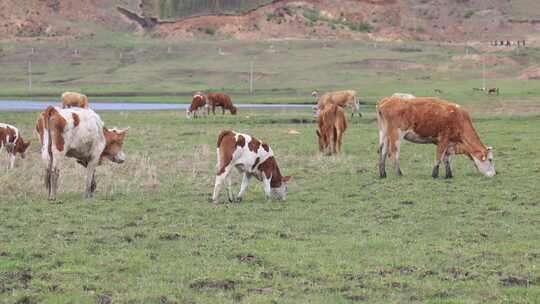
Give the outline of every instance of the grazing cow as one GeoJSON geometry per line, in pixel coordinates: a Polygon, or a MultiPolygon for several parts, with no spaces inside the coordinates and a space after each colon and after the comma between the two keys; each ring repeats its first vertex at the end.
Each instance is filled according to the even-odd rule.
{"type": "Polygon", "coordinates": [[[436,88],[435,90],[434,88],[434,92],[437,94],[443,94],[443,91],[440,89],[436,88]]]}
{"type": "Polygon", "coordinates": [[[406,93],[395,93],[390,97],[393,98],[397,98],[405,100],[408,100],[416,98],[414,95],[406,93]]]}
{"type": "Polygon", "coordinates": [[[273,192],[279,200],[285,200],[288,188],[288,184],[291,179],[291,176],[282,176],[274,156],[272,149],[265,143],[249,135],[230,131],[222,131],[219,135],[217,143],[217,158],[218,168],[213,195],[213,203],[218,204],[221,185],[226,181],[228,192],[228,198],[230,202],[237,201],[241,201],[250,181],[251,177],[255,177],[264,184],[264,191],[267,199],[271,198],[273,192]],[[233,197],[230,174],[234,167],[240,172],[244,174],[240,190],[236,199],[233,197]]]}
{"type": "Polygon", "coordinates": [[[86,95],[74,92],[66,92],[61,95],[62,108],[69,108],[73,107],[88,108],[88,99],[86,95]]]}
{"type": "Polygon", "coordinates": [[[209,93],[207,96],[207,100],[209,108],[208,109],[208,115],[210,112],[210,108],[215,116],[215,108],[217,107],[221,107],[222,109],[222,114],[224,115],[225,114],[225,110],[229,110],[232,115],[236,115],[237,111],[237,107],[234,106],[232,102],[230,97],[228,95],[221,93],[209,93]]]}
{"type": "Polygon", "coordinates": [[[485,88],[479,88],[473,87],[472,90],[475,91],[485,91],[485,88]]]}
{"type": "Polygon", "coordinates": [[[196,118],[199,116],[199,112],[200,112],[204,115],[206,114],[205,109],[207,106],[207,99],[203,92],[198,92],[193,96],[192,101],[190,106],[186,111],[186,117],[189,118],[193,117],[196,118]]]}
{"type": "Polygon", "coordinates": [[[354,116],[354,113],[358,113],[359,118],[362,116],[359,110],[359,103],[356,91],[352,90],[347,90],[345,91],[341,91],[329,92],[321,96],[318,100],[316,107],[317,113],[320,113],[327,105],[331,104],[335,104],[343,108],[349,107],[353,109],[351,116],[354,116]]]}
{"type": "Polygon", "coordinates": [[[452,173],[450,163],[450,156],[454,154],[465,154],[473,160],[476,167],[487,177],[491,177],[496,174],[493,159],[492,148],[484,145],[480,139],[467,112],[457,104],[451,103],[435,98],[419,98],[405,101],[393,98],[386,98],[377,103],[377,117],[379,132],[379,171],[381,179],[386,177],[385,164],[386,157],[389,152],[391,157],[394,161],[398,177],[402,175],[399,165],[400,142],[403,138],[414,143],[432,143],[437,145],[436,162],[432,172],[434,178],[438,178],[440,162],[444,161],[446,169],[446,178],[452,178],[452,173]]]}
{"type": "Polygon", "coordinates": [[[319,147],[320,151],[328,155],[340,153],[343,135],[347,128],[347,124],[344,109],[334,104],[330,105],[325,107],[321,112],[318,121],[318,129],[315,131],[318,137],[319,147]]]}
{"type": "Polygon", "coordinates": [[[495,94],[499,95],[499,88],[489,88],[488,91],[488,95],[495,94]]]}
{"type": "Polygon", "coordinates": [[[46,110],[39,115],[36,126],[42,146],[42,158],[45,168],[45,183],[48,190],[48,200],[55,200],[58,186],[59,170],[59,164],[64,157],[76,158],[77,162],[87,169],[86,178],[85,198],[90,198],[96,189],[95,172],[96,167],[101,164],[105,158],[117,163],[123,163],[126,157],[122,149],[124,139],[128,129],[121,130],[105,128],[101,119],[94,111],[87,109],[61,109],[49,106],[46,110]]]}
{"type": "Polygon", "coordinates": [[[30,141],[26,142],[24,141],[17,128],[11,125],[0,123],[0,151],[5,147],[9,160],[8,168],[10,169],[14,168],[15,160],[18,152],[23,160],[26,155],[26,151],[30,144],[30,141]]]}

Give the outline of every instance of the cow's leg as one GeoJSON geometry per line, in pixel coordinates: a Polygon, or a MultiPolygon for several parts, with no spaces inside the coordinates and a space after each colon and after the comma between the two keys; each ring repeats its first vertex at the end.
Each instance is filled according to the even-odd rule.
{"type": "Polygon", "coordinates": [[[87,199],[91,198],[96,188],[95,174],[95,170],[98,164],[94,162],[90,162],[87,167],[86,181],[85,194],[85,199],[87,199]]]}
{"type": "Polygon", "coordinates": [[[448,179],[453,177],[452,171],[451,168],[450,157],[451,157],[450,153],[446,152],[444,156],[444,160],[446,173],[445,178],[447,178],[448,179]]]}
{"type": "Polygon", "coordinates": [[[443,159],[443,158],[446,153],[447,148],[447,144],[443,142],[439,142],[437,146],[436,157],[436,159],[434,167],[432,173],[432,177],[434,178],[438,178],[439,176],[439,170],[440,164],[443,159]]]}
{"type": "Polygon", "coordinates": [[[215,104],[212,104],[212,112],[214,116],[215,114],[215,108],[216,108],[215,104]]]}
{"type": "Polygon", "coordinates": [[[228,176],[231,172],[232,166],[226,166],[225,168],[219,171],[218,175],[216,175],[214,191],[213,193],[212,200],[214,204],[218,204],[219,202],[219,194],[223,183],[224,183],[228,176]]]}
{"type": "Polygon", "coordinates": [[[13,169],[14,167],[16,156],[16,154],[14,153],[10,153],[8,154],[9,156],[9,169],[13,169]]]}
{"type": "Polygon", "coordinates": [[[240,189],[240,190],[237,196],[237,201],[240,202],[241,202],[249,184],[251,177],[248,173],[245,172],[243,175],[242,183],[240,189]]]}
{"type": "Polygon", "coordinates": [[[389,153],[390,151],[391,159],[393,160],[397,176],[402,176],[402,172],[400,168],[399,160],[400,146],[402,135],[400,131],[396,130],[388,132],[389,153]]]}
{"type": "Polygon", "coordinates": [[[385,162],[387,157],[388,151],[388,138],[386,132],[380,129],[379,134],[379,151],[378,149],[379,157],[379,168],[380,178],[386,178],[387,176],[385,168],[385,162]]]}
{"type": "Polygon", "coordinates": [[[226,114],[225,113],[225,109],[226,110],[224,106],[220,108],[222,108],[222,115],[226,114]]]}
{"type": "Polygon", "coordinates": [[[269,177],[267,178],[263,173],[263,184],[265,195],[266,200],[271,200],[271,177],[269,177]]]}
{"type": "Polygon", "coordinates": [[[231,203],[235,201],[235,199],[232,188],[232,177],[231,179],[232,174],[230,174],[226,177],[227,189],[228,199],[231,203]]]}
{"type": "Polygon", "coordinates": [[[59,173],[60,175],[59,168],[55,166],[48,174],[49,178],[49,185],[48,183],[49,189],[49,194],[48,199],[52,201],[56,200],[57,191],[58,187],[59,173]]]}

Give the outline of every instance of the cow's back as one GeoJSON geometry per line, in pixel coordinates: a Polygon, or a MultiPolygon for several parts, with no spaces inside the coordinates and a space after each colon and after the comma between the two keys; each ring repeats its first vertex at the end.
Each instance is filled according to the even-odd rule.
{"type": "Polygon", "coordinates": [[[464,116],[468,117],[468,114],[459,105],[451,103],[435,98],[417,98],[406,100],[399,98],[387,98],[380,101],[377,105],[378,117],[383,120],[383,124],[388,128],[396,128],[403,131],[410,130],[421,136],[430,137],[445,132],[455,133],[460,131],[464,116]]]}

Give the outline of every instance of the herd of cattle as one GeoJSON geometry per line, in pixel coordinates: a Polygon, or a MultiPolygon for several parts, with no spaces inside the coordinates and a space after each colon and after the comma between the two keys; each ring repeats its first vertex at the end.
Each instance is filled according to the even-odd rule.
{"type": "MultiPolygon", "coordinates": [[[[400,143],[404,139],[414,143],[431,143],[436,145],[436,159],[432,174],[434,178],[438,178],[441,161],[445,164],[446,178],[452,178],[450,159],[452,155],[466,154],[481,173],[490,178],[496,174],[493,162],[493,149],[482,143],[467,112],[458,105],[435,98],[418,98],[410,94],[396,93],[377,102],[376,112],[379,134],[379,174],[382,179],[386,177],[385,161],[387,157],[393,160],[397,176],[402,175],[399,163],[400,143]]],[[[88,98],[81,93],[67,92],[61,95],[62,107],[48,107],[38,115],[36,130],[39,136],[45,181],[49,200],[55,200],[58,187],[59,163],[66,157],[73,158],[86,169],[86,179],[85,198],[91,198],[96,188],[95,169],[106,159],[118,163],[124,162],[126,158],[122,148],[128,129],[107,129],[99,116],[89,108],[88,98]]],[[[267,200],[274,195],[281,200],[285,200],[291,177],[282,175],[270,145],[250,135],[222,130],[217,139],[217,161],[218,167],[212,199],[214,203],[219,203],[219,196],[222,185],[226,183],[229,201],[241,201],[252,176],[262,182],[267,200]],[[234,167],[244,175],[239,192],[235,197],[232,191],[231,173],[234,167]]],[[[350,108],[361,117],[356,90],[328,92],[321,96],[316,90],[311,94],[317,101],[314,109],[318,119],[317,133],[320,152],[327,154],[340,153],[343,135],[347,128],[346,108],[350,108]]],[[[196,92],[186,113],[188,118],[207,115],[217,107],[221,107],[224,114],[227,109],[234,116],[238,111],[227,94],[196,92]]],[[[0,150],[6,148],[9,160],[9,168],[13,168],[17,153],[23,158],[31,142],[24,140],[16,127],[0,123],[0,150]]]]}

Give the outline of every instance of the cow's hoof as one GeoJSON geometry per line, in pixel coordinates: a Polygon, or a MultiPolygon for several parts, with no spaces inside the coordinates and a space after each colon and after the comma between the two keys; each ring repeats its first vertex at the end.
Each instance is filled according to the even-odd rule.
{"type": "Polygon", "coordinates": [[[382,179],[387,177],[387,176],[386,172],[382,172],[381,174],[380,172],[380,178],[382,179]]]}
{"type": "Polygon", "coordinates": [[[242,202],[242,197],[236,197],[234,201],[235,203],[239,203],[242,202]]]}

